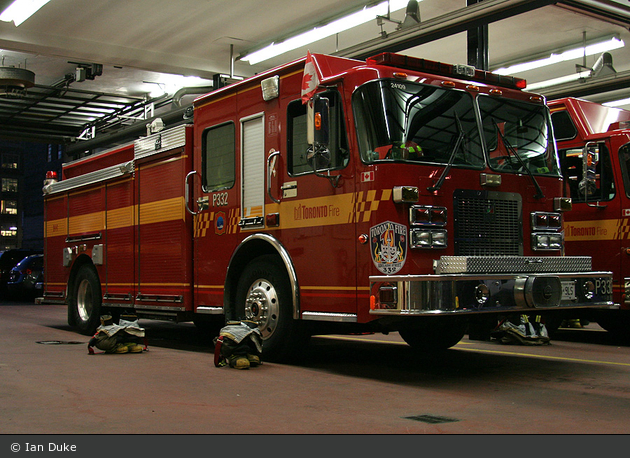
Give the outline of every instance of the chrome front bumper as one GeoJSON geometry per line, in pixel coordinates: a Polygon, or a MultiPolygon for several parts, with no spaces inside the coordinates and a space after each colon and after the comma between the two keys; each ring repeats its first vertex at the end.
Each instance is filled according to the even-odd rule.
{"type": "Polygon", "coordinates": [[[370,276],[370,313],[377,315],[410,315],[491,312],[531,312],[537,309],[546,310],[580,308],[603,308],[612,307],[612,272],[592,272],[589,257],[467,257],[449,256],[435,262],[435,275],[370,276]]]}

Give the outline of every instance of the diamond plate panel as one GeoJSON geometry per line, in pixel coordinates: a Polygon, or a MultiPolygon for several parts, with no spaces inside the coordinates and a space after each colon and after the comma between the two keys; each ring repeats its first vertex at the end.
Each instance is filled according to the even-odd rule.
{"type": "Polygon", "coordinates": [[[507,256],[503,257],[487,256],[444,256],[437,261],[435,268],[436,274],[444,274],[465,273],[469,274],[490,273],[541,273],[564,272],[586,272],[591,270],[591,258],[586,256],[582,257],[517,257],[507,256]]]}

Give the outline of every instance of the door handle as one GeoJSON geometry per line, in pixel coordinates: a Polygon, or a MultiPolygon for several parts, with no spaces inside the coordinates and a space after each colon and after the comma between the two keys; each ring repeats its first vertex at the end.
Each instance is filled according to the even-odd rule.
{"type": "MultiPolygon", "coordinates": [[[[271,192],[271,177],[273,168],[271,165],[271,160],[276,157],[280,155],[280,151],[276,151],[272,149],[267,159],[267,192],[269,197],[276,203],[280,203],[280,201],[274,197],[271,192]]],[[[274,168],[276,162],[274,160],[274,168]]]]}
{"type": "Polygon", "coordinates": [[[191,215],[195,215],[198,213],[190,209],[189,202],[189,178],[198,173],[195,171],[191,171],[186,175],[185,182],[185,205],[187,212],[191,214],[191,215]]]}

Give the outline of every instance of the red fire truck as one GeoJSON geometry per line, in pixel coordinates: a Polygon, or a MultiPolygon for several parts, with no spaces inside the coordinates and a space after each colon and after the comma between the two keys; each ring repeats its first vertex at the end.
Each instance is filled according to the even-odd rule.
{"type": "Polygon", "coordinates": [[[566,184],[566,193],[572,198],[573,210],[565,214],[565,245],[567,254],[588,255],[596,268],[613,272],[613,299],[615,306],[608,309],[587,310],[577,316],[596,321],[603,327],[611,331],[629,330],[630,322],[630,246],[628,237],[630,218],[630,111],[610,107],[577,98],[564,98],[549,102],[562,169],[566,184]]]}
{"type": "Polygon", "coordinates": [[[455,346],[475,319],[502,314],[540,314],[558,309],[609,306],[612,302],[611,272],[593,272],[589,256],[563,256],[563,213],[571,204],[562,194],[563,184],[547,105],[542,97],[523,91],[525,80],[386,52],[362,61],[310,53],[304,58],[214,91],[194,100],[194,122],[170,127],[121,146],[64,165],[61,180],[45,185],[45,300],[68,304],[68,323],[90,335],[104,311],[131,311],[141,317],[203,323],[215,318],[256,320],[263,334],[266,359],[285,358],[296,353],[313,333],[398,332],[409,345],[427,350],[455,346]]]}

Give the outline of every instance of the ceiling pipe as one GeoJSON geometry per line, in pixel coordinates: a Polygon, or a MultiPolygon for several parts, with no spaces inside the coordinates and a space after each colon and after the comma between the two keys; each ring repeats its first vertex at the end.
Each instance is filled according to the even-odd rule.
{"type": "Polygon", "coordinates": [[[173,108],[178,108],[182,107],[182,98],[187,95],[203,95],[208,93],[214,90],[214,86],[200,86],[196,87],[187,87],[179,89],[172,97],[172,104],[173,108]]]}

